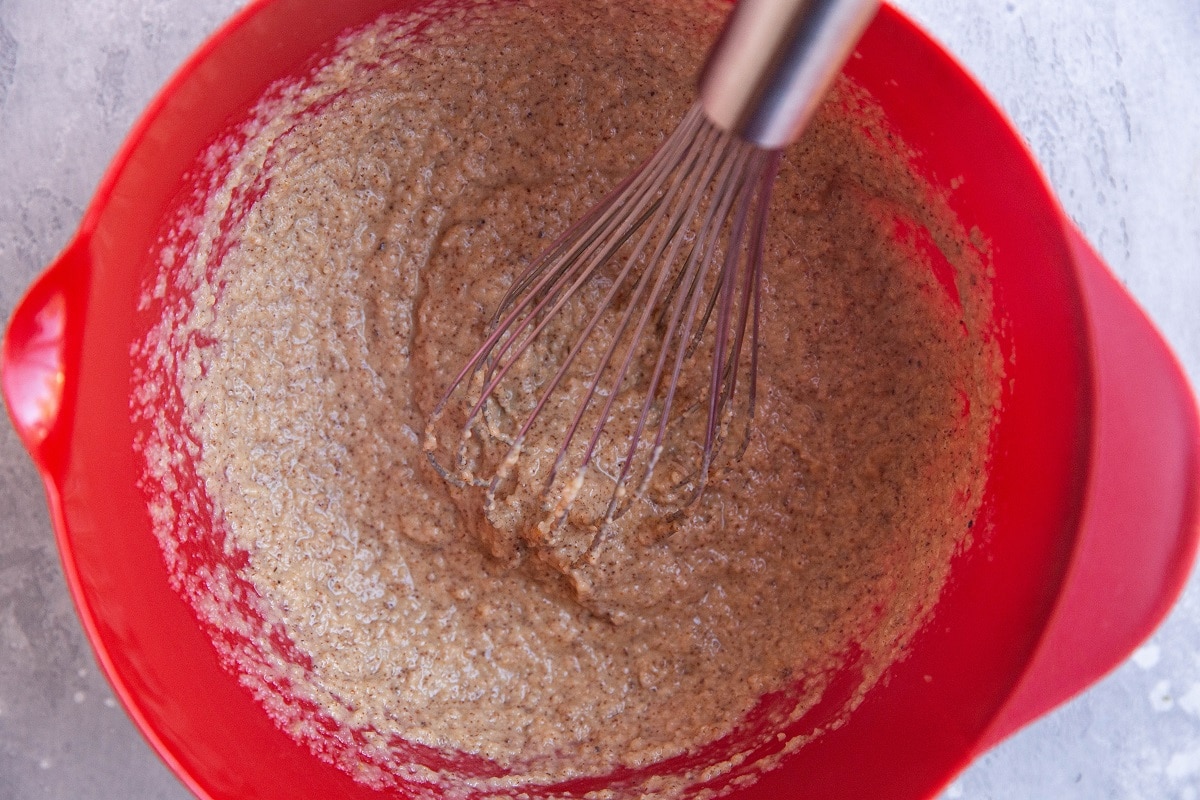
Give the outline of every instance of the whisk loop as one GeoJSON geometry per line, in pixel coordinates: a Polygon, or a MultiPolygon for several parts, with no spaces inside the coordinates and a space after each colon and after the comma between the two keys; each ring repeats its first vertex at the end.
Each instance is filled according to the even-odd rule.
{"type": "Polygon", "coordinates": [[[735,416],[743,421],[743,448],[753,414],[763,248],[771,187],[780,163],[779,150],[764,150],[714,126],[697,103],[655,154],[589,213],[569,228],[516,280],[500,304],[483,345],[464,366],[431,416],[425,444],[432,461],[447,478],[485,487],[489,510],[508,487],[530,444],[544,457],[549,442],[554,459],[526,473],[540,481],[541,535],[548,536],[566,521],[592,479],[605,481],[607,501],[573,521],[595,529],[590,551],[600,545],[605,529],[639,497],[648,500],[660,514],[675,514],[700,497],[735,416]],[[436,432],[455,401],[467,408],[459,427],[453,459],[446,459],[436,432]],[[636,408],[636,423],[620,437],[611,436],[616,408],[636,408]],[[656,467],[667,450],[676,461],[667,481],[654,482],[656,467]],[[489,439],[507,445],[487,466],[479,445],[489,439]],[[513,421],[511,397],[536,396],[536,401],[513,421]],[[599,287],[604,291],[598,302],[584,298],[599,287]],[[687,369],[703,356],[708,369],[687,369]],[[683,458],[696,440],[702,443],[689,459],[683,458]],[[553,371],[550,379],[538,381],[538,374],[553,371]],[[678,403],[681,387],[690,394],[678,403]]]}

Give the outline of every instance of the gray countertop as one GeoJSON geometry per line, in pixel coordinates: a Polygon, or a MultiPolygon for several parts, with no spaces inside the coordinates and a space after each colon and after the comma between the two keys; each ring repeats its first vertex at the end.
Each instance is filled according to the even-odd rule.
{"type": "MultiPolygon", "coordinates": [[[[1004,107],[1035,151],[1066,209],[1165,333],[1195,384],[1200,382],[1200,4],[1195,0],[1089,0],[990,2],[982,0],[905,0],[899,3],[956,53],[1004,107]]],[[[196,45],[240,4],[233,0],[0,0],[0,318],[6,319],[24,289],[69,239],[110,157],[151,95],[196,45]]],[[[38,479],[9,425],[0,424],[0,800],[23,798],[187,798],[189,794],[156,758],[118,706],[94,662],[66,592],[38,479]]],[[[1093,689],[985,755],[947,788],[943,798],[1007,798],[1200,800],[1200,578],[1195,574],[1170,618],[1132,659],[1093,689]]]]}

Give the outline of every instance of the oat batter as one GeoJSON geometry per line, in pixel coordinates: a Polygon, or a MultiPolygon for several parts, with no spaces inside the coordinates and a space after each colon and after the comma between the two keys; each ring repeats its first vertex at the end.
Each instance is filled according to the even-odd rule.
{"type": "Polygon", "coordinates": [[[776,189],[767,257],[758,426],[749,448],[666,538],[641,536],[631,521],[565,591],[518,550],[501,554],[478,494],[449,487],[427,464],[418,436],[442,389],[482,337],[486,321],[521,264],[644,158],[692,101],[694,76],[723,12],[700,1],[672,2],[538,0],[385,20],[346,39],[307,82],[277,89],[236,136],[213,147],[201,213],[183,215],[164,242],[159,282],[147,290],[147,313],[161,317],[136,352],[135,418],[145,425],[146,486],[169,565],[226,660],[284,728],[364,781],[385,787],[402,778],[436,791],[544,784],[626,768],[616,786],[629,794],[671,796],[700,783],[719,788],[760,770],[746,755],[765,745],[821,698],[831,669],[855,652],[864,675],[847,713],[907,644],[936,602],[955,550],[963,546],[978,502],[998,381],[985,276],[977,253],[905,168],[903,155],[881,151],[867,99],[845,84],[786,160],[776,189]],[[921,228],[950,266],[940,277],[896,218],[921,228]],[[704,750],[702,759],[675,762],[673,781],[649,778],[653,764],[704,750]],[[740,725],[755,708],[767,713],[765,726],[740,725]]]}

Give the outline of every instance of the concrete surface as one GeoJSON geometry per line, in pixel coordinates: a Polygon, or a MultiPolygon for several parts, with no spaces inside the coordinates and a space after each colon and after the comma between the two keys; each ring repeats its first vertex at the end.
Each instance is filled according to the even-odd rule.
{"type": "MultiPolygon", "coordinates": [[[[1174,344],[1194,382],[1200,381],[1200,8],[1196,0],[1089,0],[994,2],[979,0],[906,0],[900,3],[963,59],[1011,115],[1034,149],[1067,209],[1174,344]]],[[[67,241],[111,155],[148,99],[183,58],[239,4],[231,0],[0,0],[0,318],[6,319],[23,290],[67,241]]],[[[112,698],[82,635],[63,582],[38,479],[8,425],[0,425],[0,800],[35,798],[174,800],[190,796],[150,751],[112,698]]],[[[945,790],[944,799],[999,800],[1006,798],[1196,800],[1200,797],[1200,580],[1194,574],[1184,598],[1154,638],[1102,684],[986,755],[945,790]]]]}

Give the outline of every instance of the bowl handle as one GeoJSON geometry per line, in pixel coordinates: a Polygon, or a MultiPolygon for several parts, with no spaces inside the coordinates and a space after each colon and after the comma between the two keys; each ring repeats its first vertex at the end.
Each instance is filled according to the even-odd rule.
{"type": "Polygon", "coordinates": [[[82,341],[83,319],[87,293],[89,249],[87,237],[77,236],[32,285],[18,304],[9,323],[0,352],[0,383],[11,420],[24,445],[43,474],[49,476],[64,464],[67,437],[61,433],[68,399],[73,393],[67,390],[76,375],[82,341]]]}
{"type": "Polygon", "coordinates": [[[1078,541],[1058,602],[1040,642],[1023,675],[984,738],[981,751],[1074,696],[1124,661],[1162,620],[1183,589],[1196,554],[1200,528],[1200,415],[1183,371],[1156,329],[1073,224],[1065,223],[1071,250],[1077,264],[1091,328],[1096,399],[1091,470],[1078,541]]]}

